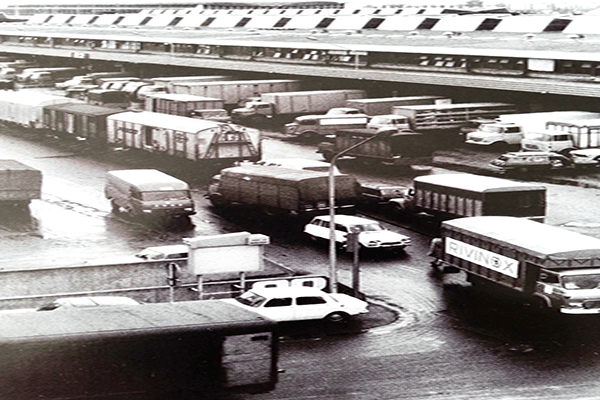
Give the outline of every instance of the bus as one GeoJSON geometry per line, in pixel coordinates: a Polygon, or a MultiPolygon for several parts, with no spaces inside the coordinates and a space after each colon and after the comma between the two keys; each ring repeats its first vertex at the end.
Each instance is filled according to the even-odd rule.
{"type": "Polygon", "coordinates": [[[252,393],[267,392],[274,389],[277,378],[277,352],[276,323],[259,315],[219,300],[194,301],[85,308],[73,308],[51,311],[0,312],[0,363],[7,367],[0,369],[0,398],[4,400],[54,399],[123,396],[164,399],[197,392],[209,397],[231,392],[252,393]]]}
{"type": "Polygon", "coordinates": [[[445,220],[462,217],[489,216],[508,216],[528,218],[540,222],[544,222],[546,211],[546,187],[539,185],[519,182],[500,178],[461,173],[459,174],[443,174],[422,176],[414,178],[414,211],[434,216],[438,220],[445,220]]]}

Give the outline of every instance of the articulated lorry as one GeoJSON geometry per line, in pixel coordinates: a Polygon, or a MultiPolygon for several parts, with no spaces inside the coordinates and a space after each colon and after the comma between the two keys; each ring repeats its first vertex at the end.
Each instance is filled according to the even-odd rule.
{"type": "Polygon", "coordinates": [[[176,82],[172,83],[172,87],[173,93],[184,94],[216,98],[223,100],[226,109],[231,109],[239,105],[240,101],[250,98],[260,96],[265,93],[296,91],[301,89],[301,81],[297,80],[240,80],[236,81],[190,82],[176,82]]]}
{"type": "Polygon", "coordinates": [[[464,271],[468,279],[475,287],[480,286],[490,293],[495,289],[500,293],[515,297],[521,301],[541,308],[554,310],[564,314],[600,314],[600,239],[594,238],[564,229],[521,218],[498,216],[483,216],[457,219],[443,222],[441,228],[441,239],[435,239],[433,246],[436,259],[434,264],[449,269],[464,271]]]}
{"type": "MultiPolygon", "coordinates": [[[[327,213],[329,209],[329,176],[328,172],[292,169],[275,166],[246,165],[224,169],[212,179],[207,196],[213,205],[220,207],[231,206],[244,207],[257,210],[269,214],[294,215],[327,213]]],[[[338,212],[353,210],[358,196],[358,183],[352,175],[338,174],[335,177],[335,206],[338,212]]]]}
{"type": "Polygon", "coordinates": [[[396,106],[411,105],[419,105],[448,104],[453,103],[451,99],[440,96],[409,96],[405,97],[370,98],[366,99],[351,99],[346,102],[346,106],[356,109],[363,113],[371,116],[392,114],[392,107],[396,106]]]}
{"type": "Polygon", "coordinates": [[[544,131],[546,127],[546,123],[550,121],[559,121],[563,122],[596,118],[600,118],[600,113],[596,113],[580,111],[556,111],[552,112],[524,113],[500,115],[495,121],[481,124],[478,129],[467,134],[465,138],[465,142],[472,145],[497,147],[502,149],[511,146],[520,146],[523,138],[527,132],[537,132],[544,131]]]}
{"type": "Polygon", "coordinates": [[[529,151],[542,151],[557,152],[568,156],[571,151],[578,149],[596,149],[600,148],[600,114],[594,113],[590,113],[586,118],[567,120],[553,120],[546,122],[544,129],[536,132],[527,132],[521,143],[522,150],[529,151]]]}
{"type": "Polygon", "coordinates": [[[6,206],[19,207],[26,208],[32,199],[41,199],[42,176],[42,172],[15,160],[0,160],[0,206],[4,207],[6,206]]]}
{"type": "Polygon", "coordinates": [[[292,121],[295,117],[310,114],[322,114],[333,108],[341,107],[345,107],[348,100],[362,98],[366,97],[366,92],[362,90],[345,89],[343,90],[329,90],[271,93],[265,93],[261,95],[259,100],[254,100],[247,102],[243,108],[233,109],[231,115],[233,120],[239,123],[248,123],[255,124],[264,122],[268,120],[273,120],[279,123],[284,123],[292,121]]]}

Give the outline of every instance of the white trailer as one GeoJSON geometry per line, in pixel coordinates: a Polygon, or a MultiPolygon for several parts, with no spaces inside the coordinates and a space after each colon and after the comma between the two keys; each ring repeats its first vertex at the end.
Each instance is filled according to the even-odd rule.
{"type": "Polygon", "coordinates": [[[216,98],[182,94],[166,93],[158,93],[147,96],[145,100],[145,110],[147,111],[167,114],[184,116],[189,117],[194,110],[219,109],[224,109],[224,104],[223,100],[216,98]]]}
{"type": "Polygon", "coordinates": [[[61,96],[57,96],[41,93],[37,93],[33,96],[31,92],[21,91],[0,91],[0,120],[31,128],[40,129],[44,127],[43,112],[45,106],[60,104],[76,104],[74,103],[84,104],[82,100],[73,99],[61,96]]]}
{"type": "Polygon", "coordinates": [[[223,100],[226,105],[231,106],[235,106],[242,100],[260,96],[264,93],[295,91],[300,90],[301,82],[297,80],[241,80],[237,81],[205,82],[191,82],[173,83],[173,93],[219,98],[223,100]]]}
{"type": "Polygon", "coordinates": [[[231,76],[217,75],[209,75],[205,76],[188,76],[166,77],[160,77],[150,78],[148,81],[156,85],[162,86],[166,88],[169,93],[173,93],[173,85],[178,83],[195,82],[206,82],[229,81],[233,81],[235,78],[231,76]]]}
{"type": "Polygon", "coordinates": [[[261,136],[260,131],[235,125],[179,116],[144,111],[140,112],[131,111],[110,115],[107,119],[107,136],[108,142],[122,147],[139,149],[144,151],[174,156],[194,161],[211,161],[232,162],[245,160],[256,161],[261,160],[261,136]]]}

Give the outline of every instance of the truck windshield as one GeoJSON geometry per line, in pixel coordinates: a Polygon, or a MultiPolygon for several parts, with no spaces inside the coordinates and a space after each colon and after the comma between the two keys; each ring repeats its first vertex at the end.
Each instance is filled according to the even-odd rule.
{"type": "Polygon", "coordinates": [[[501,127],[490,124],[483,124],[480,130],[483,132],[490,133],[502,133],[502,129],[501,127]]]}
{"type": "Polygon", "coordinates": [[[245,305],[247,305],[253,307],[259,307],[266,299],[266,298],[257,294],[253,292],[249,291],[235,298],[237,301],[245,305]]]}
{"type": "Polygon", "coordinates": [[[583,290],[586,289],[595,289],[600,288],[600,274],[591,274],[587,275],[575,275],[563,276],[562,281],[563,287],[566,289],[572,289],[570,290],[579,289],[583,290]]]}
{"type": "Polygon", "coordinates": [[[157,191],[141,192],[141,200],[148,201],[153,201],[176,200],[186,200],[190,199],[190,195],[188,191],[184,190],[176,190],[172,191],[157,191]]]}

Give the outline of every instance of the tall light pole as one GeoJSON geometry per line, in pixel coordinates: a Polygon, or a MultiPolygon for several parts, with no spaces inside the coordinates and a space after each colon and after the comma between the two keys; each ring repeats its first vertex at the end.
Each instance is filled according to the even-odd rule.
{"type": "Polygon", "coordinates": [[[386,130],[384,131],[377,132],[363,140],[337,153],[332,157],[328,171],[329,207],[329,259],[330,263],[329,268],[329,288],[331,293],[337,293],[337,261],[335,233],[335,176],[334,172],[337,160],[340,157],[352,150],[372,140],[395,133],[398,130],[386,130]]]}

